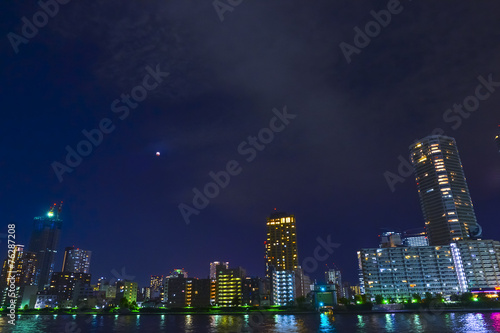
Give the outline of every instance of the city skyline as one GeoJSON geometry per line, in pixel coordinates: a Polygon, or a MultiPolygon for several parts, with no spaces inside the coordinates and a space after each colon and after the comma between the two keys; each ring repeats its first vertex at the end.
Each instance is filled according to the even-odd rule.
{"type": "MultiPolygon", "coordinates": [[[[477,224],[456,141],[451,137],[435,135],[422,138],[410,145],[410,159],[415,166],[416,185],[420,198],[422,212],[429,220],[425,222],[426,237],[431,239],[424,244],[418,239],[424,236],[417,228],[401,233],[388,232],[383,233],[380,247],[387,247],[382,243],[386,242],[388,247],[423,246],[430,242],[430,245],[449,245],[449,243],[480,236],[471,234],[469,228],[477,224]],[[433,232],[432,224],[442,225],[440,215],[447,216],[445,226],[451,226],[446,231],[450,236],[443,237],[442,231],[433,241],[428,232],[433,232]],[[435,213],[436,207],[435,202],[442,202],[442,209],[446,209],[447,214],[435,213]],[[439,194],[431,199],[422,198],[421,194],[435,191],[439,194]],[[459,210],[461,205],[465,206],[465,213],[457,214],[457,202],[459,210]],[[453,223],[447,219],[456,218],[460,219],[453,223]],[[437,217],[436,222],[428,210],[432,208],[431,213],[437,217]],[[448,216],[450,211],[455,216],[448,216]],[[459,234],[453,228],[458,228],[459,234]],[[451,238],[458,235],[458,238],[451,238]]],[[[297,248],[296,222],[294,214],[278,212],[276,208],[266,217],[267,237],[265,243],[265,274],[256,276],[266,276],[272,279],[273,271],[285,271],[292,272],[300,266],[297,248]]],[[[26,253],[33,253],[36,260],[42,258],[34,276],[35,280],[40,280],[40,271],[47,271],[57,265],[53,255],[43,260],[44,255],[37,255],[41,246],[53,246],[58,243],[63,222],[60,217],[63,202],[55,211],[56,204],[50,207],[45,216],[35,217],[30,243],[32,250],[26,253]]],[[[65,248],[61,272],[82,273],[90,273],[90,260],[92,251],[85,250],[72,246],[65,248]]],[[[207,276],[195,276],[199,278],[215,278],[218,266],[229,270],[229,262],[210,261],[207,276]]],[[[172,269],[170,276],[163,272],[166,277],[182,275],[188,279],[188,273],[183,269],[172,269]]],[[[140,274],[151,274],[151,287],[154,280],[163,281],[163,275],[156,275],[144,271],[140,274]]],[[[22,257],[24,245],[20,244],[20,258],[22,257]]],[[[126,275],[118,280],[128,280],[126,275]]],[[[110,278],[103,274],[102,278],[110,278]]],[[[344,266],[338,271],[344,271],[344,266]]],[[[93,280],[98,278],[95,274],[93,280]]],[[[479,226],[474,230],[480,230],[479,226]]]]}
{"type": "MultiPolygon", "coordinates": [[[[6,37],[1,62],[6,74],[1,84],[5,111],[1,127],[5,153],[1,168],[1,207],[5,222],[17,224],[16,237],[27,248],[33,217],[45,213],[47,203],[65,201],[63,234],[67,241],[58,247],[57,266],[61,266],[64,247],[73,245],[92,251],[92,272],[97,276],[112,276],[113,269],[147,281],[148,276],[139,277],[143,266],[150,267],[150,274],[168,274],[171,268],[185,267],[192,276],[205,276],[207,263],[220,259],[245,268],[250,276],[262,275],[266,226],[261,223],[274,208],[294,214],[297,220],[298,249],[302,258],[314,257],[318,237],[331,236],[331,241],[340,244],[332,260],[343,270],[346,280],[355,281],[358,273],[351,261],[360,244],[377,246],[381,228],[406,230],[421,225],[423,220],[407,151],[414,139],[441,132],[456,139],[479,223],[495,240],[500,238],[496,225],[500,188],[499,152],[493,138],[497,135],[500,73],[498,44],[486,42],[496,40],[498,3],[431,3],[401,2],[403,10],[362,49],[354,44],[356,32],[374,19],[370,13],[387,9],[368,1],[345,3],[322,1],[316,4],[279,1],[271,3],[245,2],[220,20],[211,3],[196,4],[171,2],[121,3],[113,0],[102,3],[73,3],[61,6],[58,14],[16,53],[6,37]],[[241,168],[203,209],[193,206],[194,190],[215,182],[209,173],[222,175],[234,159],[241,168]],[[184,202],[198,211],[187,226],[177,207],[184,202]],[[289,116],[296,116],[280,131],[282,122],[270,122],[286,108],[289,116]],[[355,45],[358,51],[347,60],[339,44],[355,45]],[[170,255],[186,248],[182,256],[168,255],[160,259],[153,255],[158,248],[170,255]],[[61,183],[52,165],[65,165],[61,183]],[[395,178],[390,186],[384,174],[388,172],[395,178]],[[456,17],[463,18],[460,25],[449,24],[456,17]]],[[[22,34],[23,17],[32,18],[40,9],[36,3],[8,2],[2,12],[4,33],[22,34]]],[[[324,275],[319,269],[309,275],[319,279],[324,275]]]]}
{"type": "MultiPolygon", "coordinates": [[[[454,153],[451,155],[455,154],[458,156],[458,153],[455,140],[454,138],[434,136],[429,136],[431,137],[426,137],[418,140],[410,146],[410,161],[416,156],[414,163],[416,164],[420,162],[421,159],[427,159],[422,156],[436,155],[436,151],[430,149],[435,149],[438,144],[439,140],[436,141],[436,138],[444,138],[450,142],[452,142],[454,153]],[[422,143],[430,139],[434,139],[428,146],[428,152],[423,155],[421,149],[422,143]],[[415,150],[420,150],[420,155],[417,156],[415,153],[415,150]]],[[[57,221],[59,227],[58,231],[61,232],[60,227],[63,221],[58,217],[61,212],[61,208],[56,212],[54,212],[55,204],[47,211],[46,216],[36,217],[34,220],[34,230],[31,238],[30,239],[30,243],[33,243],[35,239],[40,238],[40,232],[37,228],[37,224],[41,226],[48,223],[47,221],[51,222],[53,221],[57,221]]],[[[268,234],[266,242],[269,242],[270,238],[270,234],[269,233],[271,229],[270,224],[271,221],[281,221],[282,218],[288,217],[294,228],[295,228],[295,219],[294,214],[290,214],[281,212],[276,212],[276,207],[273,212],[269,216],[268,214],[267,223],[268,234]]],[[[87,255],[89,258],[92,251],[78,249],[73,246],[71,247],[66,247],[64,252],[64,256],[61,267],[62,267],[61,272],[65,272],[64,267],[66,267],[66,257],[69,251],[76,250],[78,260],[81,255],[85,256],[85,253],[89,253],[87,255]]],[[[465,186],[467,190],[467,184],[464,177],[462,169],[462,165],[460,163],[460,158],[459,158],[451,164],[459,162],[459,168],[452,170],[456,172],[460,168],[461,174],[460,171],[458,177],[462,177],[463,179],[458,186],[465,186]]],[[[216,270],[211,266],[214,264],[220,264],[220,262],[216,261],[214,262],[210,262],[210,267],[207,276],[211,277],[211,274],[216,270]]],[[[87,271],[81,273],[88,273],[88,269],[91,264],[87,263],[85,265],[87,271]]],[[[298,264],[298,259],[295,259],[292,265],[294,269],[296,264],[298,264]]],[[[294,233],[293,241],[289,242],[295,244],[297,238],[294,233]]],[[[271,253],[270,247],[266,244],[266,252],[271,253]]],[[[266,267],[272,261],[266,259],[265,261],[266,267]]],[[[159,272],[166,275],[166,271],[173,270],[170,268],[166,268],[165,272],[159,272]]],[[[92,280],[97,279],[97,276],[92,274],[92,280]]],[[[58,266],[57,262],[53,262],[52,265],[56,267],[58,266]]],[[[226,268],[228,267],[229,262],[222,262],[222,264],[227,265],[226,268]]],[[[47,230],[44,237],[50,239],[51,237],[48,237],[47,230]]],[[[472,211],[472,215],[475,221],[474,209],[472,211]]],[[[176,271],[181,271],[174,268],[173,273],[176,274],[176,271]]],[[[106,278],[112,277],[112,273],[110,276],[102,275],[106,278]]],[[[435,166],[442,168],[447,168],[441,164],[441,166],[435,166]]],[[[348,270],[342,266],[341,271],[348,270]]],[[[297,253],[296,247],[295,245],[295,250],[291,253],[297,253]]],[[[53,239],[60,237],[58,234],[56,237],[52,236],[53,239]]],[[[267,274],[265,273],[262,275],[253,275],[256,276],[264,276],[267,274]]],[[[416,169],[418,174],[420,174],[418,167],[416,169]]],[[[440,243],[435,245],[443,245],[446,243],[440,243]]],[[[143,275],[146,274],[149,276],[147,272],[142,272],[143,275]]],[[[205,278],[205,276],[197,276],[200,278],[205,278]]],[[[417,184],[417,188],[422,188],[418,184],[417,184]]],[[[281,234],[279,231],[278,233],[280,236],[279,238],[281,239],[281,234]]],[[[48,241],[54,243],[54,239],[48,241]]],[[[464,192],[468,197],[468,192],[464,192]]],[[[78,265],[82,266],[84,264],[80,263],[78,265]]],[[[56,268],[55,272],[60,272],[56,268]]],[[[73,272],[78,273],[78,269],[73,272]]],[[[324,274],[321,271],[319,275],[324,274]]],[[[399,246],[403,246],[402,242],[399,246]]],[[[422,190],[418,189],[419,193],[422,190]]],[[[424,205],[422,208],[425,211],[424,205]]],[[[444,147],[438,147],[441,149],[444,147]]],[[[417,177],[417,181],[418,183],[418,175],[417,177]]],[[[442,179],[438,180],[442,182],[442,179]]],[[[274,224],[279,222],[273,222],[274,224]]],[[[43,230],[41,234],[44,234],[43,230]]],[[[152,278],[155,275],[151,275],[152,278]]],[[[22,243],[20,246],[23,247],[22,243]]],[[[437,185],[437,181],[436,184],[431,185],[437,185]]],[[[450,186],[449,184],[445,186],[450,186]]],[[[189,277],[194,277],[193,275],[189,277]]],[[[467,199],[470,200],[470,197],[467,199]]],[[[90,261],[90,258],[87,260],[90,261]]],[[[69,272],[70,270],[66,270],[69,272]]],[[[144,284],[145,286],[148,284],[144,284]]],[[[457,239],[453,240],[456,241],[457,239]]],[[[438,151],[441,152],[441,150],[438,151]]],[[[50,260],[45,261],[51,261],[50,260]]],[[[244,266],[245,265],[239,265],[244,266]]]]}

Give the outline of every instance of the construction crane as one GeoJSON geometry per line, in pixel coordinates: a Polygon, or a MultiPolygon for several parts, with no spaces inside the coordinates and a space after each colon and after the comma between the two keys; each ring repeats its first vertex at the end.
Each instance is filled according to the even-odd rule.
{"type": "MultiPolygon", "coordinates": [[[[55,202],[50,208],[48,213],[47,214],[48,217],[54,217],[54,210],[57,205],[55,202]]],[[[56,218],[59,219],[59,216],[62,210],[63,201],[62,200],[57,210],[57,214],[56,218]]]]}

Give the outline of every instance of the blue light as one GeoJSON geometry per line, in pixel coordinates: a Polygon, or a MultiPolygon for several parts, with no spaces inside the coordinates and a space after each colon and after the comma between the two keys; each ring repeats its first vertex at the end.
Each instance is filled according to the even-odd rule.
{"type": "Polygon", "coordinates": [[[323,307],[324,305],[323,301],[322,303],[321,301],[319,304],[320,307],[323,307]]]}
{"type": "Polygon", "coordinates": [[[324,286],[323,288],[322,286],[321,291],[324,292],[325,290],[324,286]]]}

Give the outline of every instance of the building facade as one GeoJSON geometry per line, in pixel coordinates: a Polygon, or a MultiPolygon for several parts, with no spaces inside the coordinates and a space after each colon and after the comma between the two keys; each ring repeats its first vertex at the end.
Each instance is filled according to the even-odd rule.
{"type": "Polygon", "coordinates": [[[492,240],[481,240],[479,241],[467,241],[459,242],[455,244],[451,244],[452,249],[457,249],[457,262],[460,262],[460,266],[456,268],[459,273],[464,272],[460,279],[466,281],[466,289],[469,291],[481,288],[487,289],[500,286],[500,242],[492,240]]]}
{"type": "Polygon", "coordinates": [[[433,294],[441,294],[446,297],[459,294],[480,288],[494,288],[500,286],[500,242],[491,240],[466,240],[443,246],[429,246],[361,249],[358,254],[361,288],[365,293],[373,297],[377,295],[401,300],[412,297],[413,293],[424,296],[427,291],[433,294]]]}
{"type": "Polygon", "coordinates": [[[204,279],[190,278],[186,280],[186,306],[200,308],[205,308],[211,305],[210,301],[211,293],[211,279],[204,279]]]}
{"type": "Polygon", "coordinates": [[[116,304],[119,304],[121,299],[124,298],[128,301],[129,304],[136,302],[137,302],[138,289],[138,285],[137,282],[127,281],[125,281],[121,280],[116,282],[116,291],[115,300],[116,304]]]}
{"type": "Polygon", "coordinates": [[[172,275],[164,279],[164,302],[168,308],[178,308],[186,306],[186,279],[182,273],[178,275],[172,276],[172,275]]]}
{"type": "Polygon", "coordinates": [[[309,276],[305,275],[303,270],[300,266],[298,268],[294,270],[295,274],[295,296],[296,298],[303,297],[307,297],[308,295],[311,291],[311,284],[312,286],[311,280],[309,276]]]}
{"type": "Polygon", "coordinates": [[[210,279],[216,279],[216,274],[217,266],[222,265],[227,269],[229,268],[229,262],[223,262],[215,261],[210,263],[210,267],[209,276],[210,279]]]}
{"type": "Polygon", "coordinates": [[[273,304],[280,306],[289,306],[295,304],[295,290],[296,286],[295,279],[295,271],[287,271],[281,270],[279,271],[274,271],[272,280],[273,286],[273,304]]]}
{"type": "Polygon", "coordinates": [[[164,291],[163,289],[164,279],[163,275],[151,275],[150,282],[150,287],[148,291],[147,299],[150,300],[163,300],[164,298],[164,291]]]}
{"type": "Polygon", "coordinates": [[[453,256],[449,245],[447,246],[407,247],[377,248],[363,249],[358,252],[358,259],[361,276],[361,283],[366,294],[373,296],[380,295],[400,300],[411,297],[415,294],[423,295],[427,292],[436,293],[442,293],[446,296],[460,293],[460,289],[453,256]]]}
{"type": "Polygon", "coordinates": [[[51,276],[50,286],[43,292],[46,295],[50,295],[55,300],[57,305],[61,306],[64,304],[71,304],[67,302],[69,301],[73,303],[77,301],[75,295],[75,291],[79,289],[84,286],[90,288],[91,275],[86,273],[55,272],[51,276]]]}
{"type": "Polygon", "coordinates": [[[90,274],[90,269],[91,251],[83,250],[78,248],[72,247],[67,247],[65,250],[62,270],[63,272],[78,273],[85,273],[90,274]]]}
{"type": "Polygon", "coordinates": [[[337,300],[341,298],[346,297],[343,286],[342,275],[340,270],[336,269],[330,269],[325,272],[325,279],[327,284],[330,285],[334,285],[337,295],[337,300]]]}
{"type": "Polygon", "coordinates": [[[26,290],[30,290],[29,286],[35,285],[36,281],[36,275],[37,259],[35,253],[25,250],[23,245],[15,245],[12,252],[9,253],[10,258],[5,259],[0,276],[1,305],[5,306],[9,300],[8,297],[9,285],[12,278],[15,282],[16,290],[17,304],[20,304],[26,290]],[[13,265],[8,265],[13,262],[13,265]]]}
{"type": "Polygon", "coordinates": [[[244,269],[240,267],[231,269],[227,269],[221,265],[217,267],[216,278],[216,299],[217,297],[216,304],[219,306],[226,307],[230,307],[241,306],[243,301],[243,281],[246,277],[246,273],[244,269]]]}

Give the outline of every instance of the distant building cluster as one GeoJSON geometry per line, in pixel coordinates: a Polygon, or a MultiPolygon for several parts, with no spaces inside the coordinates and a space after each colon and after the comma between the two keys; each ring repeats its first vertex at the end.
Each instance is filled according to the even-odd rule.
{"type": "Polygon", "coordinates": [[[23,245],[16,245],[14,252],[14,266],[13,270],[8,264],[8,258],[4,262],[0,276],[0,283],[1,303],[4,307],[9,300],[7,296],[7,282],[11,277],[15,276],[17,303],[20,308],[39,308],[60,306],[71,307],[75,306],[77,300],[84,300],[94,297],[95,293],[91,285],[90,264],[91,252],[73,247],[67,247],[65,250],[63,264],[60,272],[55,271],[55,256],[57,252],[62,224],[60,217],[62,203],[56,211],[55,206],[51,207],[45,216],[34,218],[32,234],[27,251],[23,245]]]}
{"type": "Polygon", "coordinates": [[[56,213],[53,206],[45,216],[35,218],[29,249],[25,250],[23,245],[17,245],[14,250],[15,267],[12,269],[5,260],[0,278],[1,301],[3,306],[7,306],[7,281],[14,275],[19,308],[96,308],[130,306],[177,308],[201,307],[278,306],[293,306],[299,304],[313,304],[317,307],[333,307],[339,298],[352,296],[356,291],[347,284],[342,284],[341,273],[337,269],[325,285],[312,282],[299,265],[297,246],[296,219],[293,214],[273,212],[267,220],[267,235],[265,243],[265,261],[266,273],[264,277],[248,277],[243,267],[230,267],[229,262],[215,261],[210,263],[207,278],[190,277],[187,271],[182,268],[173,270],[167,275],[151,275],[149,286],[139,288],[137,282],[121,279],[98,278],[96,285],[91,284],[90,266],[92,255],[92,251],[66,246],[61,271],[55,271],[54,266],[62,224],[60,217],[60,208],[56,213]]]}
{"type": "Polygon", "coordinates": [[[209,266],[209,276],[205,279],[189,277],[185,274],[179,274],[180,270],[174,270],[169,276],[165,277],[155,275],[151,276],[151,286],[142,288],[140,295],[142,306],[175,308],[192,307],[207,307],[211,306],[222,307],[255,306],[292,306],[302,302],[310,304],[318,299],[318,295],[329,295],[329,302],[323,301],[321,306],[333,306],[337,300],[337,285],[332,283],[328,287],[318,288],[319,284],[312,282],[299,265],[297,246],[296,222],[293,214],[273,212],[267,220],[267,237],[265,243],[265,251],[266,273],[265,277],[248,277],[243,267],[230,267],[229,262],[219,261],[211,262],[209,266]]]}
{"type": "Polygon", "coordinates": [[[358,261],[360,276],[361,291],[373,299],[378,295],[400,301],[412,297],[416,294],[423,296],[427,293],[440,294],[448,299],[453,295],[480,290],[494,290],[500,286],[500,242],[493,240],[482,240],[482,227],[477,222],[472,202],[455,140],[451,137],[434,135],[422,139],[410,146],[410,157],[415,170],[416,184],[425,221],[425,229],[407,232],[385,231],[381,236],[380,248],[366,248],[358,251],[358,261]]]}

